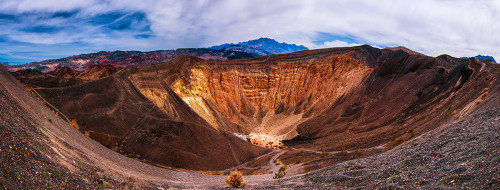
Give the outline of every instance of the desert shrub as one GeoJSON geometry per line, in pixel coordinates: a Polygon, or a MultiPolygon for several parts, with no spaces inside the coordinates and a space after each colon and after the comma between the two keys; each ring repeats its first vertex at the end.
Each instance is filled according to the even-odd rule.
{"type": "Polygon", "coordinates": [[[286,171],[285,173],[286,168],[287,167],[283,166],[278,170],[278,173],[275,173],[275,177],[274,175],[273,179],[277,179],[282,178],[286,175],[286,171]]]}
{"type": "Polygon", "coordinates": [[[412,138],[413,137],[415,136],[415,132],[414,129],[409,129],[408,132],[412,138]]]}
{"type": "Polygon", "coordinates": [[[299,158],[298,158],[295,163],[295,164],[299,164],[303,161],[299,158]]]}
{"type": "Polygon", "coordinates": [[[477,101],[476,104],[479,104],[483,102],[483,100],[481,99],[477,101]]]}
{"type": "Polygon", "coordinates": [[[312,168],[308,166],[309,167],[306,167],[303,169],[305,173],[307,173],[313,170],[312,169],[312,168]]]}
{"type": "Polygon", "coordinates": [[[50,118],[48,118],[48,121],[52,123],[52,119],[50,118]]]}
{"type": "Polygon", "coordinates": [[[243,176],[242,172],[238,171],[239,170],[234,170],[233,172],[232,170],[228,176],[225,176],[225,183],[231,187],[242,188],[246,187],[248,183],[244,180],[242,176],[243,176]]]}
{"type": "Polygon", "coordinates": [[[75,128],[75,129],[79,130],[79,127],[76,121],[76,120],[73,119],[73,120],[69,122],[69,125],[75,128]]]}
{"type": "MultiPolygon", "coordinates": [[[[105,133],[99,132],[90,132],[89,135],[90,138],[100,143],[106,147],[112,149],[115,144],[115,140],[114,136],[105,133]]],[[[122,142],[125,143],[125,142],[126,141],[122,142]]]]}

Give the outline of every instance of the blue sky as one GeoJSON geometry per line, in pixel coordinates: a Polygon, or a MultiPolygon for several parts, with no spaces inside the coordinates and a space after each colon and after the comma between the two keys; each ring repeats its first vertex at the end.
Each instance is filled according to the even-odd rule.
{"type": "Polygon", "coordinates": [[[82,1],[60,0],[1,0],[0,5],[0,62],[18,64],[99,51],[132,50],[148,51],[162,49],[173,49],[187,47],[205,47],[225,43],[238,42],[267,37],[283,42],[305,45],[309,49],[367,44],[380,47],[393,46],[403,46],[433,56],[448,54],[456,57],[473,56],[478,54],[491,55],[500,59],[500,1],[477,1],[426,0],[412,1],[390,0],[373,1],[369,0],[193,0],[189,1],[181,0],[90,0],[82,1]]]}

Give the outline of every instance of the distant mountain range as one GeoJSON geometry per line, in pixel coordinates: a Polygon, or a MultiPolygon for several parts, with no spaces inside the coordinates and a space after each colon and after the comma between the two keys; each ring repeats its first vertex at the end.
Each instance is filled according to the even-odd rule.
{"type": "Polygon", "coordinates": [[[38,70],[42,72],[49,72],[61,67],[67,67],[79,71],[85,70],[95,65],[110,65],[124,67],[153,64],[172,60],[181,55],[189,55],[201,58],[207,60],[227,60],[247,58],[269,55],[287,53],[304,50],[308,50],[306,47],[293,44],[280,43],[275,40],[267,38],[261,38],[256,40],[252,40],[235,44],[224,44],[207,48],[182,48],[175,50],[160,50],[147,52],[135,51],[117,51],[111,52],[103,51],[95,53],[76,55],[59,59],[54,59],[20,65],[14,65],[8,66],[8,70],[12,72],[23,70],[38,70]]]}
{"type": "MultiPolygon", "coordinates": [[[[495,59],[491,56],[485,55],[478,55],[474,57],[479,58],[480,58],[480,59],[492,61],[492,62],[497,63],[495,59]]],[[[467,59],[471,57],[469,57],[460,57],[463,59],[467,59]]]]}

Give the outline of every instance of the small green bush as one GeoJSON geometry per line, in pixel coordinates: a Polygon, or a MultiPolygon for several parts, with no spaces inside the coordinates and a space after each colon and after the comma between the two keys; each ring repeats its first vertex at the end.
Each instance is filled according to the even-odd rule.
{"type": "Polygon", "coordinates": [[[52,123],[52,119],[50,118],[48,118],[48,121],[52,123]]]}

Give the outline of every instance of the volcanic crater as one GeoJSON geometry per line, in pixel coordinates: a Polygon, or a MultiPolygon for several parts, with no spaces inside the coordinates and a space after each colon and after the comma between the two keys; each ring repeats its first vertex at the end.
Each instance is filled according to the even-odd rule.
{"type": "MultiPolygon", "coordinates": [[[[111,149],[127,156],[153,165],[180,170],[199,171],[227,171],[237,168],[249,174],[273,172],[273,165],[290,165],[290,174],[300,174],[348,160],[380,154],[437,127],[471,114],[494,108],[500,101],[498,94],[500,87],[496,78],[500,69],[493,63],[475,58],[460,59],[449,56],[429,57],[401,47],[380,49],[365,45],[357,47],[322,49],[253,58],[222,61],[202,59],[185,55],[168,62],[144,66],[115,69],[106,73],[104,78],[79,80],[68,83],[63,80],[54,80],[57,84],[48,87],[40,86],[40,76],[32,77],[20,74],[15,75],[33,90],[33,94],[52,108],[56,112],[76,121],[81,132],[111,149]]],[[[75,75],[57,74],[63,78],[70,78],[75,75]]]]}

